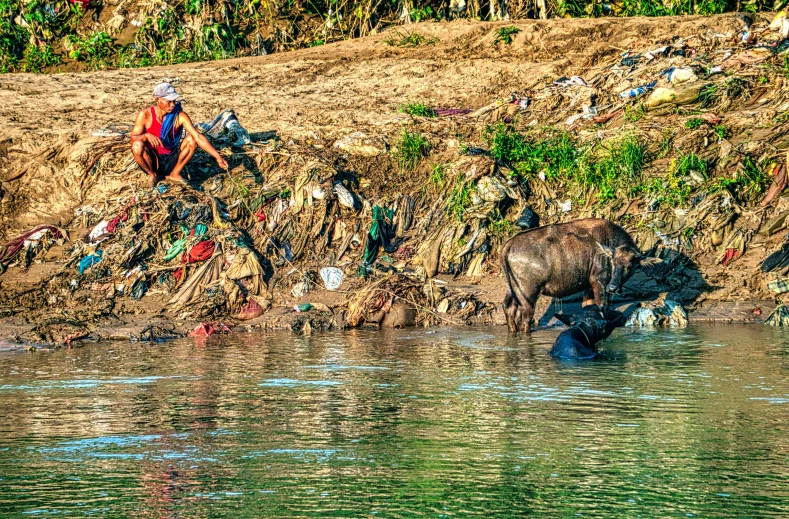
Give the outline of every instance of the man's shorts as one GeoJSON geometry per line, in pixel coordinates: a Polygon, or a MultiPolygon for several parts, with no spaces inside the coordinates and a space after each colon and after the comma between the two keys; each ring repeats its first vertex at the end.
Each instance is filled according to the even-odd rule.
{"type": "Polygon", "coordinates": [[[157,175],[160,177],[166,177],[171,173],[177,163],[180,152],[180,145],[168,154],[157,154],[157,175]]]}

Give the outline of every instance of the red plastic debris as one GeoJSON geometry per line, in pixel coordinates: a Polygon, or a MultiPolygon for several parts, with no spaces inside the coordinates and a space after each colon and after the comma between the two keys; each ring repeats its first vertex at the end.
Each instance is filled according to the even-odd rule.
{"type": "Polygon", "coordinates": [[[220,322],[216,322],[212,323],[201,323],[191,332],[190,336],[195,337],[207,337],[219,333],[228,333],[231,331],[229,326],[224,323],[220,322]]]}
{"type": "Polygon", "coordinates": [[[198,243],[190,249],[188,253],[183,256],[182,263],[194,263],[208,259],[213,255],[215,248],[215,243],[211,240],[207,240],[198,243]]]}

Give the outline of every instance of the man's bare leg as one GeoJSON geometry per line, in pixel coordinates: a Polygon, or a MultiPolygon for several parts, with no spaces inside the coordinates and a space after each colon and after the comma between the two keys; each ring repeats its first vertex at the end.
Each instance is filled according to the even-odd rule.
{"type": "Polygon", "coordinates": [[[167,177],[173,180],[180,182],[187,182],[182,176],[181,173],[185,166],[191,159],[195,153],[197,148],[197,142],[188,134],[183,140],[181,144],[181,148],[176,165],[167,177]]]}
{"type": "Polygon", "coordinates": [[[150,187],[155,186],[158,180],[158,176],[156,172],[158,164],[158,160],[154,151],[145,147],[144,143],[139,141],[132,144],[132,150],[134,158],[143,171],[149,175],[150,187]]]}

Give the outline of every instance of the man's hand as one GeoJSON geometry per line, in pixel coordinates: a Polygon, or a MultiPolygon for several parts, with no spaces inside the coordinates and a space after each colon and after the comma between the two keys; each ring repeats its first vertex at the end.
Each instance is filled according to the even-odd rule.
{"type": "Polygon", "coordinates": [[[217,156],[216,161],[218,165],[221,169],[227,170],[229,166],[228,165],[227,161],[226,161],[221,155],[217,156]]]}
{"type": "Polygon", "coordinates": [[[161,147],[162,146],[162,142],[159,138],[154,135],[149,133],[144,134],[149,144],[155,148],[161,147]]]}

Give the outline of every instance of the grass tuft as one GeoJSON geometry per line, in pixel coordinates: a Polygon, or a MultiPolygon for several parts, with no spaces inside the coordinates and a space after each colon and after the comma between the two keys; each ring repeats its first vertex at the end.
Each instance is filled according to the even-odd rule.
{"type": "Polygon", "coordinates": [[[494,41],[494,45],[500,42],[502,42],[507,45],[511,44],[513,40],[513,36],[519,33],[520,29],[516,27],[512,26],[508,26],[497,29],[495,33],[497,38],[494,41]]]}
{"type": "Polygon", "coordinates": [[[447,203],[447,212],[456,216],[458,220],[462,220],[464,213],[470,206],[472,202],[472,194],[475,188],[475,187],[471,181],[463,181],[457,183],[453,188],[449,196],[447,203]]]}
{"type": "Polygon", "coordinates": [[[399,112],[408,114],[414,116],[426,117],[433,118],[437,116],[435,110],[427,106],[423,103],[406,103],[408,104],[401,105],[398,110],[399,112]]]}
{"type": "Polygon", "coordinates": [[[400,165],[402,169],[414,170],[424,156],[429,153],[430,145],[427,139],[420,134],[410,132],[405,128],[396,144],[396,149],[393,154],[396,160],[400,165]]]}
{"type": "Polygon", "coordinates": [[[433,45],[439,42],[439,39],[434,37],[427,37],[427,38],[416,32],[413,32],[394,30],[394,34],[383,40],[387,45],[398,47],[417,47],[423,45],[433,45]]]}

